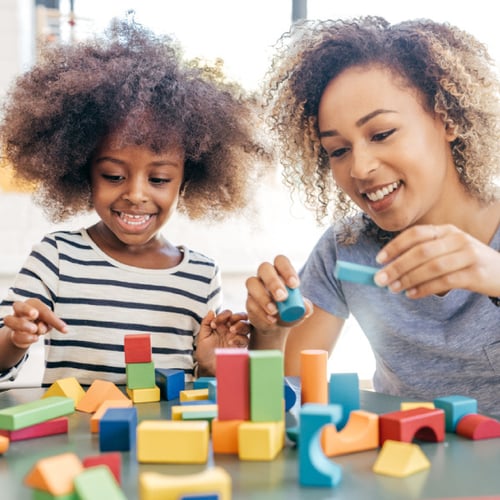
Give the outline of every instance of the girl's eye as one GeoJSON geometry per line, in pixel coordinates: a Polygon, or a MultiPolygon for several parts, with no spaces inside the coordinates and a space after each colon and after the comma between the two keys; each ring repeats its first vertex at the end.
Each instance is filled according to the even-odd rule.
{"type": "Polygon", "coordinates": [[[372,138],[373,141],[378,142],[383,141],[394,133],[396,129],[391,129],[386,131],[375,134],[372,138]]]}
{"type": "Polygon", "coordinates": [[[118,182],[124,179],[124,177],[120,175],[102,174],[102,177],[107,180],[111,182],[118,182]]]}
{"type": "Polygon", "coordinates": [[[171,182],[171,180],[166,178],[150,178],[150,182],[153,184],[158,185],[166,184],[170,182],[171,182]]]}

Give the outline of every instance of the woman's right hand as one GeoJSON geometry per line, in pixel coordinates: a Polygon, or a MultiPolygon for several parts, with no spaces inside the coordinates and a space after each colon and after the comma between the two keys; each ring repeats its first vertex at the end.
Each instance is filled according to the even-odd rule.
{"type": "Polygon", "coordinates": [[[63,333],[67,333],[67,325],[46,305],[38,299],[29,299],[24,302],[20,301],[13,302],[13,314],[4,317],[4,325],[10,329],[10,340],[14,346],[20,349],[27,349],[34,343],[38,341],[40,335],[44,335],[54,328],[63,333]]]}
{"type": "Polygon", "coordinates": [[[293,289],[299,287],[299,278],[288,258],[283,255],[279,255],[274,259],[274,263],[264,262],[258,268],[257,275],[246,279],[247,297],[246,306],[249,320],[253,327],[258,333],[265,334],[288,328],[297,324],[312,313],[313,307],[309,300],[305,299],[306,313],[302,318],[292,323],[285,323],[280,320],[276,303],[284,300],[288,297],[287,286],[293,289]]]}

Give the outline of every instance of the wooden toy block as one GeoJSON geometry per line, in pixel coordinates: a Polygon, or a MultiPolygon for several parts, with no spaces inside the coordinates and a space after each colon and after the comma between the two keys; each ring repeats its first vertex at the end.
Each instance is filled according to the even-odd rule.
{"type": "Polygon", "coordinates": [[[422,407],[423,408],[434,409],[435,407],[434,403],[432,402],[401,402],[400,407],[401,411],[409,410],[422,407]]]}
{"type": "Polygon", "coordinates": [[[152,357],[151,334],[129,334],[124,336],[124,344],[125,362],[126,364],[133,363],[148,363],[152,362],[152,357]]]}
{"type": "Polygon", "coordinates": [[[75,489],[80,500],[95,500],[99,498],[109,500],[126,500],[126,497],[109,468],[103,464],[86,469],[74,478],[75,489]]]}
{"type": "Polygon", "coordinates": [[[42,398],[54,396],[60,396],[72,398],[74,401],[76,406],[83,397],[85,395],[85,391],[78,381],[75,377],[67,377],[69,378],[60,379],[53,383],[45,392],[42,398]]]}
{"type": "Polygon", "coordinates": [[[75,405],[73,399],[65,397],[53,396],[14,406],[0,410],[0,429],[7,430],[16,430],[44,422],[56,418],[68,415],[75,411],[75,405]]]}
{"type": "Polygon", "coordinates": [[[97,455],[85,457],[82,461],[84,468],[95,467],[93,466],[102,465],[107,466],[113,475],[117,483],[121,484],[122,457],[120,452],[108,452],[97,455]]]}
{"type": "Polygon", "coordinates": [[[446,432],[455,432],[455,429],[458,422],[462,417],[468,414],[477,414],[477,400],[466,396],[454,395],[449,396],[441,397],[434,400],[435,407],[444,410],[445,414],[446,432]]]}
{"type": "Polygon", "coordinates": [[[165,369],[155,368],[155,378],[156,384],[160,389],[162,398],[168,401],[178,399],[181,391],[185,389],[185,374],[183,370],[173,369],[165,369]]]}
{"type": "Polygon", "coordinates": [[[423,408],[421,407],[410,410],[391,412],[379,416],[380,445],[383,445],[386,440],[392,440],[406,442],[411,442],[415,439],[425,441],[440,442],[444,441],[445,429],[445,414],[443,410],[438,408],[434,409],[423,408]]]}
{"type": "Polygon", "coordinates": [[[212,405],[216,404],[216,401],[205,399],[201,400],[180,401],[180,406],[201,406],[212,405]]]}
{"type": "Polygon", "coordinates": [[[478,440],[500,438],[500,421],[493,418],[478,414],[469,414],[462,417],[458,422],[456,426],[455,431],[457,434],[472,440],[478,440]]]}
{"type": "Polygon", "coordinates": [[[27,475],[24,480],[26,486],[44,491],[56,496],[71,494],[74,490],[74,478],[83,471],[83,464],[76,454],[72,453],[61,454],[41,459],[37,461],[35,465],[27,475]]]}
{"type": "Polygon", "coordinates": [[[128,389],[138,389],[151,388],[155,387],[155,368],[153,362],[145,363],[140,363],[128,363],[126,366],[126,384],[128,389]]]}
{"type": "Polygon", "coordinates": [[[64,434],[68,432],[68,417],[58,417],[60,418],[53,419],[37,424],[12,431],[0,430],[0,436],[8,437],[11,442],[31,439],[54,435],[60,434],[64,434]]]}
{"type": "Polygon", "coordinates": [[[430,468],[430,463],[418,444],[390,440],[386,440],[383,445],[381,450],[378,455],[373,468],[373,472],[384,475],[400,478],[408,476],[424,470],[430,468]]]}
{"type": "Polygon", "coordinates": [[[180,399],[180,402],[194,401],[199,400],[208,400],[208,388],[202,388],[200,389],[182,390],[179,395],[180,399]]]}
{"type": "Polygon", "coordinates": [[[321,442],[322,448],[326,456],[330,457],[379,448],[379,415],[361,410],[352,410],[348,421],[342,430],[337,431],[336,426],[328,425],[324,427],[321,437],[321,442]]]}
{"type": "Polygon", "coordinates": [[[312,403],[328,404],[328,387],[327,372],[328,352],[324,350],[303,350],[300,354],[300,369],[301,391],[301,404],[312,403]]]}
{"type": "Polygon", "coordinates": [[[76,410],[88,413],[94,413],[104,400],[128,399],[126,395],[112,382],[96,379],[90,386],[83,397],[76,406],[76,410]]]}
{"type": "Polygon", "coordinates": [[[238,455],[240,460],[253,461],[270,461],[275,459],[284,446],[284,429],[285,431],[284,421],[272,422],[255,422],[245,421],[240,424],[238,428],[238,455]]]}
{"type": "Polygon", "coordinates": [[[342,478],[342,468],[326,456],[323,451],[320,442],[320,437],[324,427],[331,424],[335,425],[341,419],[342,413],[342,408],[338,405],[329,405],[308,403],[302,406],[300,410],[299,443],[299,484],[302,486],[325,487],[334,487],[338,485],[342,478]]]}
{"type": "Polygon", "coordinates": [[[125,408],[134,406],[132,400],[119,399],[121,400],[107,400],[102,402],[99,406],[96,411],[92,416],[90,420],[90,429],[91,433],[99,433],[99,424],[102,417],[108,408],[125,408]]]}
{"type": "Polygon", "coordinates": [[[287,412],[291,410],[295,405],[297,401],[297,395],[295,391],[289,384],[285,379],[284,384],[284,391],[285,407],[285,411],[287,412]]]}
{"type": "Polygon", "coordinates": [[[231,477],[223,468],[215,466],[204,470],[199,473],[179,475],[166,475],[155,472],[144,472],[139,475],[139,491],[141,500],[178,500],[181,498],[199,498],[199,494],[215,494],[218,500],[231,500],[231,477]]]}
{"type": "Polygon", "coordinates": [[[360,407],[359,378],[357,373],[331,373],[328,389],[329,393],[329,404],[338,404],[343,407],[343,412],[341,420],[337,426],[337,430],[341,430],[346,424],[349,418],[350,412],[354,410],[358,410],[360,407]]]}
{"type": "Polygon", "coordinates": [[[250,388],[250,420],[253,422],[276,422],[284,419],[284,394],[283,390],[284,374],[283,353],[278,350],[256,350],[249,352],[250,388]]]}
{"type": "Polygon", "coordinates": [[[216,418],[212,420],[211,426],[212,448],[214,453],[231,454],[238,454],[238,428],[243,421],[239,420],[229,420],[221,421],[216,418]]]}
{"type": "Polygon", "coordinates": [[[355,263],[338,260],[335,266],[334,275],[337,279],[350,282],[367,285],[377,286],[374,280],[375,273],[379,270],[378,268],[355,263]]]}
{"type": "Polygon", "coordinates": [[[6,436],[0,435],[0,455],[5,454],[7,451],[9,447],[10,443],[10,439],[6,436]]]}
{"type": "Polygon", "coordinates": [[[176,405],[171,407],[171,420],[183,420],[183,415],[191,412],[194,413],[201,413],[209,412],[214,413],[217,417],[218,407],[216,404],[209,404],[205,405],[176,405]]]}
{"type": "Polygon", "coordinates": [[[249,356],[247,350],[236,348],[218,348],[216,351],[216,371],[218,418],[221,420],[249,420],[250,416],[249,371],[249,356]]]}
{"type": "Polygon", "coordinates": [[[143,420],[137,428],[137,460],[141,463],[170,463],[199,464],[206,463],[208,459],[209,443],[209,423],[205,421],[184,421],[162,420],[143,420]]]}
{"type": "Polygon", "coordinates": [[[293,322],[298,320],[304,316],[306,310],[304,301],[301,293],[299,288],[292,289],[286,286],[288,293],[288,297],[283,301],[277,302],[276,305],[277,306],[279,315],[281,320],[288,323],[293,322]]]}
{"type": "Polygon", "coordinates": [[[158,402],[161,398],[161,394],[160,390],[158,386],[155,386],[151,388],[135,389],[126,389],[127,394],[131,400],[135,403],[143,403],[158,402]]]}
{"type": "Polygon", "coordinates": [[[32,495],[31,500],[80,500],[75,490],[70,493],[63,495],[59,495],[55,496],[48,492],[41,490],[36,489],[32,489],[32,495]]]}
{"type": "Polygon", "coordinates": [[[208,389],[211,382],[215,382],[215,377],[199,377],[199,378],[193,381],[193,389],[208,389]]]}
{"type": "Polygon", "coordinates": [[[99,429],[99,448],[101,452],[106,451],[131,451],[135,448],[136,442],[136,431],[138,419],[137,410],[134,406],[129,408],[108,408],[104,413],[100,420],[99,429]]]}

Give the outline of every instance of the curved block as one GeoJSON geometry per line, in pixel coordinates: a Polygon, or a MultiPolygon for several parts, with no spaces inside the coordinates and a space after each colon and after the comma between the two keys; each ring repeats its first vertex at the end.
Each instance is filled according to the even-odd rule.
{"type": "Polygon", "coordinates": [[[299,483],[303,486],[329,487],[336,486],[340,481],[342,477],[342,471],[341,467],[330,460],[324,453],[321,447],[320,438],[323,429],[325,425],[338,423],[342,414],[342,408],[337,405],[307,404],[302,407],[300,414],[299,443],[299,483]]]}
{"type": "Polygon", "coordinates": [[[461,418],[456,426],[455,432],[464,437],[474,440],[491,439],[500,437],[500,422],[497,420],[483,415],[475,414],[468,414],[461,418]]]}
{"type": "Polygon", "coordinates": [[[441,409],[430,409],[421,407],[410,410],[393,412],[380,415],[379,420],[380,446],[387,440],[392,440],[406,442],[412,442],[415,438],[423,441],[440,442],[444,441],[445,429],[445,412],[441,409]]]}
{"type": "Polygon", "coordinates": [[[379,415],[361,410],[351,411],[349,419],[346,425],[341,431],[337,431],[336,427],[332,425],[328,425],[324,427],[321,438],[322,448],[326,456],[330,457],[335,456],[378,448],[379,444],[379,415]]]}

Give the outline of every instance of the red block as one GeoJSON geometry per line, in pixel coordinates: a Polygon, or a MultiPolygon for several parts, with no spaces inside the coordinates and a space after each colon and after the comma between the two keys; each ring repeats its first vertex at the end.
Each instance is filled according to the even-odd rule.
{"type": "Polygon", "coordinates": [[[469,414],[462,417],[457,424],[455,431],[458,434],[464,437],[474,440],[491,439],[500,437],[500,422],[497,420],[483,415],[475,414],[469,414]]]}
{"type": "Polygon", "coordinates": [[[83,466],[86,468],[102,465],[108,466],[116,480],[118,484],[121,484],[121,452],[109,452],[107,453],[103,453],[99,455],[91,456],[87,457],[82,460],[83,466]]]}
{"type": "Polygon", "coordinates": [[[152,361],[151,334],[135,334],[133,335],[124,335],[124,341],[125,363],[148,363],[152,361]]]}
{"type": "Polygon", "coordinates": [[[432,409],[421,407],[410,410],[393,412],[381,415],[379,418],[379,430],[380,446],[388,439],[404,442],[411,442],[415,439],[423,441],[440,442],[444,441],[445,431],[445,412],[441,409],[432,409]]]}
{"type": "Polygon", "coordinates": [[[236,348],[218,348],[216,351],[216,378],[218,414],[217,418],[221,421],[226,420],[250,420],[250,400],[249,377],[249,356],[247,350],[236,348]]]}
{"type": "Polygon", "coordinates": [[[16,430],[0,430],[0,436],[8,437],[10,441],[17,441],[67,433],[68,431],[68,417],[62,417],[53,419],[37,424],[16,430]]]}

